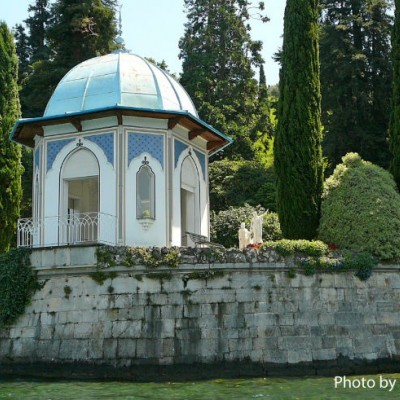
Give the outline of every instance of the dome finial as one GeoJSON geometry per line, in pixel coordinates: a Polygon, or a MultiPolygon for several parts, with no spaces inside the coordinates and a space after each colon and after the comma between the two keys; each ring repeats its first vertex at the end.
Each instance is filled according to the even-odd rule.
{"type": "Polygon", "coordinates": [[[126,51],[125,47],[125,43],[123,38],[122,37],[122,9],[123,5],[122,4],[118,4],[117,6],[119,10],[119,14],[118,27],[119,28],[117,32],[118,36],[116,37],[115,41],[118,47],[118,50],[122,51],[126,51]]]}

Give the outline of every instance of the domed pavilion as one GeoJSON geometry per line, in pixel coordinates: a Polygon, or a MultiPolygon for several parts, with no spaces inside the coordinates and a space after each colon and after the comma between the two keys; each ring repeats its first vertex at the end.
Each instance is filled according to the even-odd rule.
{"type": "Polygon", "coordinates": [[[59,83],[48,103],[43,117],[18,120],[11,134],[11,140],[33,149],[33,217],[18,221],[18,246],[39,247],[99,243],[142,246],[171,246],[192,245],[186,231],[209,237],[208,157],[231,143],[231,139],[200,119],[190,98],[181,85],[167,73],[139,56],[121,51],[88,60],[71,69],[59,83]]]}

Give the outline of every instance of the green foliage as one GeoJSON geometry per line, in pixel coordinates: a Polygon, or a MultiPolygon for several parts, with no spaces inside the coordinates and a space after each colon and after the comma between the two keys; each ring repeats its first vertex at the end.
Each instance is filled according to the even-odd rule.
{"type": "MultiPolygon", "coordinates": [[[[226,210],[217,213],[213,212],[211,214],[211,227],[210,231],[211,235],[211,240],[220,244],[227,248],[238,247],[238,231],[242,222],[245,222],[247,226],[249,226],[254,212],[255,211],[259,214],[266,212],[261,206],[254,207],[247,204],[241,207],[230,207],[226,210]]],[[[282,236],[280,229],[278,218],[276,213],[264,213],[263,230],[263,239],[272,240],[280,239],[282,236]]]]}
{"type": "Polygon", "coordinates": [[[220,278],[224,276],[224,272],[223,271],[215,270],[209,270],[205,271],[196,271],[186,274],[182,277],[182,281],[184,282],[186,288],[187,281],[191,280],[210,280],[220,278]]]}
{"type": "Polygon", "coordinates": [[[164,281],[170,281],[172,278],[172,273],[169,271],[165,271],[167,272],[159,272],[157,273],[153,272],[146,275],[145,276],[150,279],[157,280],[158,280],[162,283],[164,281]]]}
{"type": "Polygon", "coordinates": [[[371,276],[373,268],[377,266],[377,260],[368,253],[355,253],[344,250],[343,254],[338,254],[337,258],[323,256],[319,257],[311,257],[301,260],[299,264],[305,275],[312,275],[318,272],[328,272],[355,271],[355,274],[360,280],[365,281],[371,276]]]}
{"type": "Polygon", "coordinates": [[[382,260],[400,257],[400,196],[397,191],[395,183],[389,173],[381,168],[363,160],[358,154],[351,153],[343,157],[343,163],[337,166],[332,176],[326,179],[323,196],[321,223],[319,233],[319,238],[328,243],[333,243],[344,249],[349,249],[356,252],[367,252],[382,260]]]}
{"type": "Polygon", "coordinates": [[[29,29],[27,35],[20,26],[16,33],[18,48],[18,53],[23,55],[24,59],[19,63],[25,74],[21,78],[21,103],[24,117],[36,117],[42,115],[46,105],[57,84],[70,69],[86,59],[109,53],[117,47],[113,40],[116,35],[115,13],[110,1],[106,5],[100,0],[57,0],[51,3],[47,0],[36,0],[35,5],[30,5],[28,10],[32,13],[29,18],[24,21],[29,29]]]}
{"type": "Polygon", "coordinates": [[[26,306],[29,304],[35,292],[41,288],[38,282],[36,271],[33,270],[30,264],[30,250],[21,249],[14,249],[7,253],[0,254],[0,326],[13,324],[19,316],[23,314],[26,306]]]}
{"type": "MultiPolygon", "coordinates": [[[[350,152],[357,152],[365,159],[384,167],[388,166],[389,158],[388,144],[386,139],[391,96],[392,70],[390,59],[390,38],[392,22],[392,0],[322,0],[321,37],[320,45],[321,57],[322,122],[325,129],[323,148],[330,164],[329,172],[331,173],[336,165],[341,162],[341,157],[350,152]]],[[[396,62],[396,56],[392,60],[396,62]]]]}
{"type": "Polygon", "coordinates": [[[263,219],[263,240],[268,241],[276,241],[282,239],[282,233],[280,227],[278,214],[277,214],[273,212],[268,212],[264,214],[263,219]]]}
{"type": "Polygon", "coordinates": [[[253,67],[259,67],[263,62],[261,55],[262,43],[251,39],[249,21],[251,17],[251,3],[247,0],[236,0],[225,2],[218,0],[184,0],[187,16],[184,35],[181,39],[179,45],[183,71],[180,82],[192,97],[202,119],[221,131],[235,139],[234,144],[228,147],[223,153],[231,157],[249,159],[255,155],[251,144],[257,139],[257,131],[268,132],[268,124],[260,126],[259,122],[264,120],[266,109],[259,109],[259,87],[254,75],[253,67]]]}
{"type": "Polygon", "coordinates": [[[392,109],[390,121],[389,138],[390,150],[393,157],[390,166],[390,171],[392,172],[398,188],[400,188],[400,4],[398,0],[396,0],[395,16],[395,20],[392,37],[392,51],[393,73],[393,92],[392,109]]]}
{"type": "Polygon", "coordinates": [[[174,248],[162,248],[162,249],[155,247],[151,248],[137,247],[126,247],[126,248],[111,246],[101,246],[96,249],[97,262],[97,266],[99,273],[102,270],[119,265],[130,267],[137,265],[143,265],[149,268],[156,268],[160,266],[166,266],[172,268],[177,268],[179,264],[180,253],[178,249],[174,248]]]}
{"type": "Polygon", "coordinates": [[[277,176],[277,205],[280,222],[284,237],[291,239],[313,239],[316,235],[319,221],[320,207],[320,197],[322,192],[323,178],[323,166],[321,144],[322,139],[320,117],[320,105],[321,101],[319,80],[318,21],[318,0],[287,0],[285,12],[283,45],[281,57],[280,95],[278,110],[278,122],[274,148],[275,162],[275,169],[277,176]]]}
{"type": "Polygon", "coordinates": [[[19,146],[9,141],[9,135],[15,122],[20,117],[20,108],[18,94],[18,66],[13,37],[6,24],[0,21],[0,189],[0,253],[7,251],[14,236],[16,227],[17,220],[20,214],[20,202],[22,197],[21,178],[23,170],[21,163],[21,151],[19,146]]]}
{"type": "Polygon", "coordinates": [[[263,207],[272,211],[276,211],[275,188],[275,172],[271,165],[267,168],[260,164],[254,161],[236,161],[222,160],[211,163],[209,168],[210,186],[210,197],[211,209],[216,212],[228,209],[231,206],[244,206],[246,203],[253,206],[261,205],[263,207]]]}
{"type": "Polygon", "coordinates": [[[260,248],[266,248],[274,250],[280,255],[285,257],[293,255],[296,253],[299,253],[310,256],[321,256],[327,253],[329,247],[324,243],[317,240],[313,241],[303,240],[294,240],[283,239],[275,241],[266,241],[260,248]]]}
{"type": "Polygon", "coordinates": [[[69,297],[72,292],[72,288],[70,286],[66,285],[65,287],[64,285],[64,290],[65,298],[69,299],[69,297]]]}

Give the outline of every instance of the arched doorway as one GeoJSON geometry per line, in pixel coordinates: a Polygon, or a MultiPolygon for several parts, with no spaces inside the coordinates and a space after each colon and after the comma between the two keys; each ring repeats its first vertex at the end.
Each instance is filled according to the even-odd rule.
{"type": "Polygon", "coordinates": [[[79,149],[68,156],[65,161],[61,171],[60,180],[60,210],[59,233],[61,242],[70,244],[96,241],[98,237],[99,219],[99,164],[95,155],[90,151],[86,149],[79,149]]]}
{"type": "Polygon", "coordinates": [[[196,233],[200,233],[200,195],[199,174],[195,164],[192,158],[188,155],[182,163],[181,172],[180,201],[181,199],[181,246],[192,246],[193,244],[186,232],[196,233]]]}

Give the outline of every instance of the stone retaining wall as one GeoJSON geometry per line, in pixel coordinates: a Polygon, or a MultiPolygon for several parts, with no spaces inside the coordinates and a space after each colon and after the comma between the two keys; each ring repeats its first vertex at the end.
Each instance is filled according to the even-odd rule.
{"type": "MultiPolygon", "coordinates": [[[[397,266],[375,271],[368,281],[362,282],[351,273],[304,275],[289,278],[285,265],[277,263],[248,263],[201,265],[182,265],[167,276],[157,269],[158,275],[149,276],[150,271],[143,267],[113,267],[118,276],[99,285],[87,274],[95,269],[89,265],[95,256],[93,251],[84,266],[66,259],[57,266],[50,262],[40,270],[40,279],[46,279],[43,289],[36,293],[30,306],[14,326],[0,329],[0,371],[17,372],[20,366],[35,365],[85,365],[115,368],[154,366],[199,365],[203,366],[234,365],[243,373],[245,365],[257,366],[256,374],[270,374],[280,368],[299,367],[301,372],[318,373],[323,366],[329,366],[333,372],[344,368],[348,371],[360,371],[363,365],[382,362],[391,369],[398,369],[400,356],[400,276],[397,266]],[[211,279],[204,279],[210,270],[220,272],[211,279]],[[199,272],[197,280],[189,274],[193,270],[199,272]]],[[[36,253],[36,261],[44,258],[36,253]]]]}

